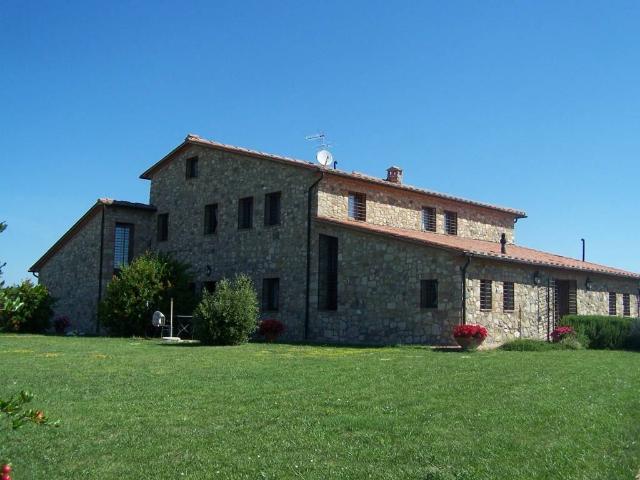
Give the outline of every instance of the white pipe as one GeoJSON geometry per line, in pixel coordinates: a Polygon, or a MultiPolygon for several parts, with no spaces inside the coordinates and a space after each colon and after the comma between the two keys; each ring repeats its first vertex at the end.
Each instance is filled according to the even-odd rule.
{"type": "Polygon", "coordinates": [[[170,337],[173,338],[173,298],[171,298],[170,303],[170,337]]]}

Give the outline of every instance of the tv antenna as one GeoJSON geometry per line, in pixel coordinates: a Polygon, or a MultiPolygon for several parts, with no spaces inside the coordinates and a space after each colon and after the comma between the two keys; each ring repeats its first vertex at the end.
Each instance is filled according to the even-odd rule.
{"type": "Polygon", "coordinates": [[[326,167],[332,164],[335,170],[338,161],[334,161],[333,157],[331,153],[328,148],[332,145],[326,141],[326,134],[322,132],[315,134],[306,136],[305,139],[309,141],[317,141],[318,145],[317,146],[318,150],[316,154],[316,159],[322,166],[326,167]]]}

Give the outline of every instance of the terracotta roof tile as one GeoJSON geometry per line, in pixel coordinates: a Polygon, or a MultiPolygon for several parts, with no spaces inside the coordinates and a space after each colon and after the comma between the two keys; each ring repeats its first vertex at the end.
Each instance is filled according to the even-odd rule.
{"type": "Polygon", "coordinates": [[[596,264],[512,244],[507,245],[507,253],[502,255],[500,243],[422,231],[404,229],[348,220],[337,220],[325,217],[316,217],[319,222],[338,225],[420,243],[431,246],[460,252],[468,255],[504,261],[583,271],[640,279],[640,274],[602,265],[596,264]]]}

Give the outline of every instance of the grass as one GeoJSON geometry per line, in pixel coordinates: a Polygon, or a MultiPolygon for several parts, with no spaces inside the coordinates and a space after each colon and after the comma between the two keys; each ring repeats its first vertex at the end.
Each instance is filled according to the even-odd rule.
{"type": "Polygon", "coordinates": [[[1,398],[25,388],[37,394],[33,404],[63,424],[58,428],[27,426],[16,432],[3,433],[0,456],[10,457],[15,466],[14,480],[49,478],[113,479],[204,478],[254,479],[600,479],[633,478],[640,465],[640,353],[616,351],[480,352],[469,354],[437,352],[421,347],[351,348],[253,344],[237,347],[196,347],[164,346],[152,341],[98,338],[70,338],[0,335],[1,398]]]}

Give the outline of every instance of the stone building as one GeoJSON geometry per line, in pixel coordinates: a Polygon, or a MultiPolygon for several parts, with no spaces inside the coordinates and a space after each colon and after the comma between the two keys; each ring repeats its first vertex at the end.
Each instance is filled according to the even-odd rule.
{"type": "Polygon", "coordinates": [[[140,176],[151,183],[149,205],[101,199],[30,268],[58,299],[55,313],[68,315],[76,328],[89,332],[98,330],[96,307],[115,271],[146,249],[168,252],[191,265],[195,286],[213,288],[219,279],[243,272],[251,275],[262,298],[262,317],[275,317],[286,323],[288,339],[327,342],[378,344],[401,343],[450,344],[452,327],[460,322],[485,324],[494,344],[519,336],[544,338],[562,316],[569,313],[638,316],[640,274],[521,247],[515,243],[515,222],[526,217],[526,213],[404,185],[400,167],[390,167],[385,179],[347,172],[307,162],[218,143],[190,134],[183,142],[140,176]]]}

